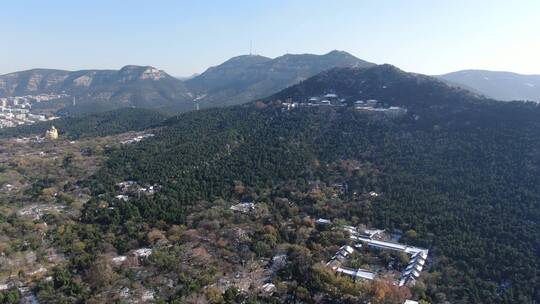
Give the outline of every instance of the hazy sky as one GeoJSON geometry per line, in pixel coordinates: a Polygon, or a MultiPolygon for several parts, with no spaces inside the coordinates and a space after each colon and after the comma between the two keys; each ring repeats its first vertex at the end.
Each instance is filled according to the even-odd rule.
{"type": "Polygon", "coordinates": [[[345,50],[360,58],[377,63],[391,63],[405,70],[429,74],[436,74],[470,68],[503,70],[540,75],[540,0],[394,0],[307,1],[281,0],[168,1],[164,0],[94,0],[90,1],[68,0],[6,0],[0,5],[0,74],[37,67],[66,69],[117,68],[127,64],[152,65],[177,76],[200,72],[233,56],[249,53],[250,39],[257,54],[274,57],[287,53],[325,53],[334,49],[345,50]]]}

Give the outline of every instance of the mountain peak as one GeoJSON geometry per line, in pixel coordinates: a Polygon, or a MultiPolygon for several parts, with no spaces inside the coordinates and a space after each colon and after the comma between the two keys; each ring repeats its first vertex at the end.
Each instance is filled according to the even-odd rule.
{"type": "Polygon", "coordinates": [[[136,80],[136,79],[141,80],[151,80],[155,81],[160,80],[169,76],[163,71],[151,66],[126,65],[119,70],[119,74],[122,76],[125,81],[136,80]]]}
{"type": "Polygon", "coordinates": [[[219,67],[238,66],[236,65],[246,66],[263,62],[269,61],[271,60],[270,58],[259,55],[241,55],[230,58],[226,61],[220,65],[212,68],[216,68],[219,67]]]}
{"type": "Polygon", "coordinates": [[[267,96],[319,73],[323,71],[337,67],[366,67],[374,64],[362,60],[342,51],[333,51],[325,55],[305,54],[286,54],[273,59],[256,55],[245,55],[234,57],[217,66],[210,68],[199,76],[186,81],[189,88],[200,96],[205,96],[202,102],[209,104],[239,104],[267,96]]]}
{"type": "Polygon", "coordinates": [[[421,74],[409,73],[408,73],[395,66],[391,64],[385,63],[386,64],[377,65],[368,68],[371,69],[384,73],[389,73],[398,74],[404,76],[409,77],[413,75],[419,75],[421,74]]]}
{"type": "Polygon", "coordinates": [[[447,85],[443,82],[433,77],[420,74],[408,73],[390,64],[384,64],[365,68],[349,67],[340,67],[325,71],[298,84],[290,87],[268,98],[268,100],[284,100],[291,98],[296,101],[304,101],[314,96],[322,96],[330,91],[348,100],[360,100],[375,99],[391,106],[399,106],[411,109],[430,108],[437,103],[436,107],[443,108],[455,107],[461,100],[478,100],[482,98],[469,91],[447,85]]]}
{"type": "Polygon", "coordinates": [[[350,56],[354,57],[353,55],[345,51],[341,50],[333,50],[324,55],[325,56],[350,56]]]}

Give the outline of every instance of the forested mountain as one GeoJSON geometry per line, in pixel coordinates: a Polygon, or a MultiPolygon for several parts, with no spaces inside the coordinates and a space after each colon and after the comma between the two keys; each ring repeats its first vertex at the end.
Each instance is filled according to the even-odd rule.
{"type": "Polygon", "coordinates": [[[365,285],[354,285],[320,271],[319,263],[331,257],[333,251],[324,249],[334,240],[344,243],[343,238],[310,227],[310,218],[322,217],[404,233],[404,240],[430,249],[429,266],[411,292],[413,297],[436,303],[529,303],[540,301],[538,290],[540,258],[540,182],[540,108],[534,103],[506,103],[489,100],[447,85],[431,77],[406,73],[388,65],[362,69],[341,68],[322,73],[261,102],[221,109],[210,109],[180,115],[165,122],[154,138],[113,151],[107,164],[89,182],[96,198],[86,204],[82,217],[85,227],[78,232],[86,237],[87,258],[78,257],[70,269],[80,273],[99,250],[98,244],[105,241],[123,252],[145,243],[144,232],[156,229],[171,232],[177,224],[188,229],[177,250],[166,251],[179,259],[165,265],[160,255],[149,263],[162,271],[150,280],[157,281],[172,277],[182,282],[166,292],[163,284],[155,286],[166,300],[180,300],[205,291],[203,287],[224,275],[224,270],[187,271],[180,257],[191,247],[204,248],[207,261],[216,259],[216,268],[251,257],[271,257],[288,248],[289,265],[272,280],[282,288],[271,297],[257,300],[263,302],[289,301],[335,303],[355,303],[375,298],[382,304],[381,295],[365,285]],[[405,107],[409,111],[401,117],[357,110],[354,106],[301,106],[286,110],[278,100],[292,99],[299,102],[329,92],[354,100],[378,99],[381,104],[405,107]],[[141,184],[159,184],[161,189],[156,195],[114,201],[115,183],[131,179],[141,184]],[[251,220],[232,216],[223,209],[223,201],[260,201],[272,212],[251,220]],[[247,227],[257,230],[238,245],[232,239],[235,234],[224,232],[247,227]],[[325,195],[323,190],[336,183],[347,185],[345,193],[325,195]],[[365,199],[370,190],[382,194],[376,199],[365,199]]]}
{"type": "Polygon", "coordinates": [[[55,126],[59,130],[61,138],[78,139],[82,137],[88,137],[105,136],[122,133],[130,131],[139,131],[160,125],[171,115],[154,110],[134,108],[122,108],[120,109],[98,113],[81,115],[81,116],[64,117],[53,121],[41,122],[32,125],[28,125],[12,128],[0,129],[0,137],[43,136],[51,126],[55,126]]]}
{"type": "Polygon", "coordinates": [[[437,76],[436,77],[471,88],[485,95],[495,99],[508,101],[515,100],[524,100],[540,102],[540,75],[526,75],[508,72],[503,72],[480,70],[465,70],[437,76]]]}
{"type": "Polygon", "coordinates": [[[195,109],[189,95],[182,82],[162,71],[149,66],[126,66],[119,70],[90,70],[72,71],[37,69],[13,73],[0,76],[0,97],[46,94],[65,94],[69,95],[64,102],[68,107],[63,111],[72,113],[104,111],[103,110],[132,106],[175,111],[185,111],[195,109]]]}
{"type": "Polygon", "coordinates": [[[186,81],[186,85],[195,95],[199,96],[199,101],[202,107],[207,107],[240,104],[270,95],[323,71],[336,67],[368,67],[374,64],[362,60],[342,51],[333,51],[324,55],[302,54],[287,54],[273,59],[255,55],[248,55],[235,57],[215,67],[210,68],[200,75],[186,81]]]}
{"type": "Polygon", "coordinates": [[[298,84],[271,96],[268,100],[286,99],[291,98],[295,101],[306,101],[313,96],[320,96],[330,93],[336,93],[341,98],[345,98],[350,102],[361,100],[375,99],[386,105],[395,106],[403,106],[415,110],[428,111],[440,115],[445,115],[443,108],[453,108],[458,111],[471,106],[469,102],[485,99],[469,91],[456,87],[449,86],[445,83],[432,77],[419,74],[407,73],[389,64],[385,64],[369,68],[337,68],[325,71],[298,84]]]}

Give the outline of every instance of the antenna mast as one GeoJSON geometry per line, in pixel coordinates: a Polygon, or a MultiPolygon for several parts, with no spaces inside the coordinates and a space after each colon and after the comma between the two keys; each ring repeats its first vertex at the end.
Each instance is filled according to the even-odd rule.
{"type": "Polygon", "coordinates": [[[250,40],[250,50],[249,54],[251,57],[252,53],[252,40],[250,40]]]}

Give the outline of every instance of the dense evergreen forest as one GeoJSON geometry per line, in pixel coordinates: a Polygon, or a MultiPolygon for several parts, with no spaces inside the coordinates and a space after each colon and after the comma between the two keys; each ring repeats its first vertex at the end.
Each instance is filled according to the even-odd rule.
{"type": "MultiPolygon", "coordinates": [[[[167,127],[158,136],[139,145],[115,151],[107,165],[93,181],[96,194],[111,191],[115,181],[130,179],[161,184],[164,190],[151,201],[130,201],[128,205],[145,220],[151,222],[162,220],[171,223],[182,223],[186,217],[185,208],[201,200],[231,197],[231,188],[238,182],[262,192],[266,189],[281,189],[288,183],[305,190],[310,181],[345,182],[349,185],[349,193],[377,190],[384,194],[373,204],[317,211],[309,200],[300,206],[305,213],[318,212],[317,216],[350,218],[357,217],[364,223],[381,228],[415,231],[410,241],[432,248],[433,264],[429,271],[438,275],[428,286],[428,297],[433,301],[440,297],[457,302],[483,303],[504,302],[530,302],[538,299],[538,278],[540,235],[540,186],[538,182],[540,159],[540,110],[535,104],[499,103],[462,98],[450,107],[457,111],[439,112],[439,117],[422,117],[430,112],[417,107],[404,117],[392,119],[379,115],[359,113],[350,108],[303,108],[285,112],[269,103],[186,114],[167,121],[167,127]],[[369,174],[332,170],[332,164],[339,161],[353,161],[371,166],[369,174]]],[[[130,219],[129,212],[117,219],[118,224],[130,219]]],[[[89,216],[86,220],[110,223],[102,218],[89,216]]]]}
{"type": "Polygon", "coordinates": [[[88,137],[103,136],[122,133],[130,131],[140,131],[160,124],[170,115],[159,111],[137,108],[122,108],[122,109],[80,116],[73,116],[65,117],[51,121],[44,122],[12,128],[0,129],[0,137],[25,136],[43,136],[46,130],[53,125],[60,130],[61,136],[72,139],[77,139],[83,137],[88,137]]]}

